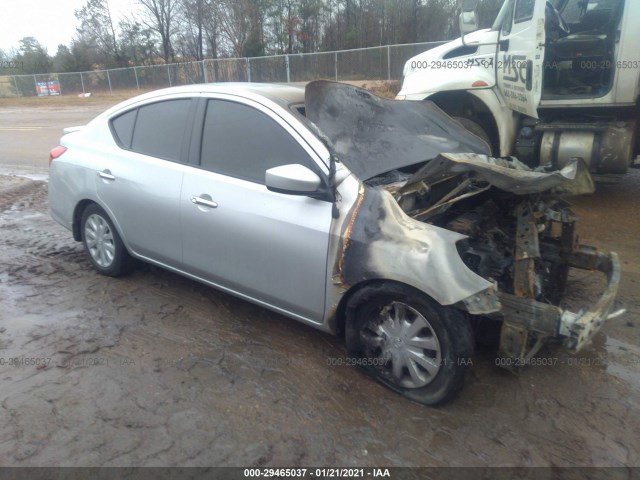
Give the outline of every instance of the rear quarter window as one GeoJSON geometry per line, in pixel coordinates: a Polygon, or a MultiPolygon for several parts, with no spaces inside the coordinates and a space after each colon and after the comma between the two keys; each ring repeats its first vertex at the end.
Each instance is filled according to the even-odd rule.
{"type": "Polygon", "coordinates": [[[138,109],[134,109],[117,117],[111,121],[111,129],[115,140],[122,148],[130,149],[133,136],[133,132],[138,109]]]}

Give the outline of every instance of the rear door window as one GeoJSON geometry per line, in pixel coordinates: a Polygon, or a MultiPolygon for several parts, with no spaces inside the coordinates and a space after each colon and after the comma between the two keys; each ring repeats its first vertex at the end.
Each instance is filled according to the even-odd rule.
{"type": "Polygon", "coordinates": [[[140,153],[160,158],[176,161],[181,161],[181,154],[184,135],[188,121],[191,99],[179,99],[158,102],[139,107],[131,144],[131,150],[140,153]]]}

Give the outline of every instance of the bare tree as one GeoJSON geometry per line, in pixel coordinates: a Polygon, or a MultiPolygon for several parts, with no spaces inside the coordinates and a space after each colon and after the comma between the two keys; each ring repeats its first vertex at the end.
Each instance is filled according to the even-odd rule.
{"type": "Polygon", "coordinates": [[[88,0],[86,4],[80,9],[75,12],[76,18],[80,21],[80,25],[77,29],[78,36],[78,40],[97,49],[104,57],[106,66],[114,61],[117,66],[123,66],[126,62],[121,53],[108,0],[88,0]]]}
{"type": "Polygon", "coordinates": [[[172,37],[176,12],[178,8],[178,0],[138,0],[145,10],[145,17],[142,23],[158,34],[160,38],[162,49],[162,54],[165,64],[175,60],[175,53],[172,46],[172,37]]]}

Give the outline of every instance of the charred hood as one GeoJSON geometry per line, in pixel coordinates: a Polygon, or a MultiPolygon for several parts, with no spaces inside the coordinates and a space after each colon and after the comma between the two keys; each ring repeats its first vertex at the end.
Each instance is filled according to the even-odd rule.
{"type": "Polygon", "coordinates": [[[446,114],[430,101],[416,102],[391,100],[379,97],[363,89],[346,84],[321,80],[308,83],[305,92],[305,108],[307,118],[319,128],[328,140],[333,154],[348,167],[350,171],[363,181],[392,170],[421,163],[435,158],[441,153],[465,153],[490,154],[489,145],[446,114]]]}

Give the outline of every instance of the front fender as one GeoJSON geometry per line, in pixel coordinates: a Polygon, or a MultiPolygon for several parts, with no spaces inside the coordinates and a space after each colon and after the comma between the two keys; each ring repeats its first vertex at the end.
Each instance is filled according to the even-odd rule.
{"type": "Polygon", "coordinates": [[[350,209],[340,220],[340,240],[333,251],[333,273],[329,288],[328,297],[334,300],[330,313],[335,314],[335,307],[342,296],[354,285],[373,280],[391,280],[411,286],[425,293],[441,305],[451,305],[464,301],[467,305],[470,298],[492,288],[492,284],[469,269],[462,260],[456,248],[456,242],[466,238],[462,235],[445,229],[413,220],[404,213],[391,194],[384,190],[370,187],[360,184],[357,196],[350,209]]]}
{"type": "Polygon", "coordinates": [[[416,62],[416,67],[405,76],[398,97],[404,97],[409,100],[421,100],[438,92],[449,91],[490,89],[496,85],[494,70],[479,66],[465,67],[467,60],[452,60],[441,60],[416,62]],[[460,65],[461,68],[429,68],[433,65],[440,64],[460,65]]]}

